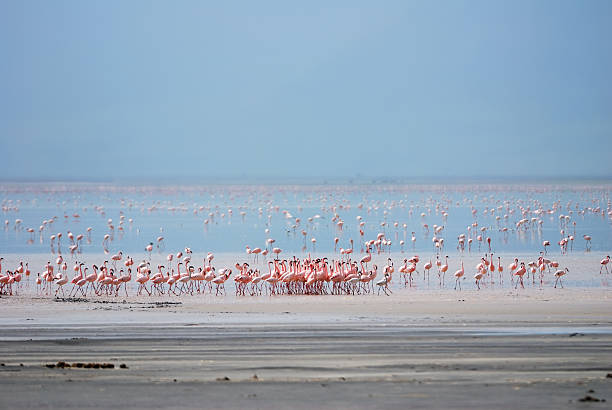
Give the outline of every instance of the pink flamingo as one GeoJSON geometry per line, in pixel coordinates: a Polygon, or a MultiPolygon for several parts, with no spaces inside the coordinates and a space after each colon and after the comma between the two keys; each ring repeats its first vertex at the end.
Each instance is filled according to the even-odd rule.
{"type": "Polygon", "coordinates": [[[116,270],[116,262],[121,260],[123,255],[121,250],[120,252],[119,250],[118,254],[113,255],[111,258],[113,262],[113,266],[116,270]]]}
{"type": "Polygon", "coordinates": [[[61,272],[57,274],[56,281],[57,289],[55,293],[56,298],[60,289],[62,293],[62,297],[66,297],[63,290],[63,286],[67,283],[68,283],[68,277],[66,276],[61,272]]]}
{"type": "Polygon", "coordinates": [[[443,287],[444,287],[445,275],[449,267],[448,262],[448,256],[445,256],[445,262],[442,266],[441,264],[439,273],[440,281],[440,286],[443,287]]]}
{"type": "Polygon", "coordinates": [[[523,277],[527,270],[524,262],[521,262],[521,266],[514,274],[514,275],[519,277],[520,282],[518,281],[516,282],[515,289],[516,287],[517,289],[519,282],[522,288],[524,288],[523,277]]]}
{"type": "Polygon", "coordinates": [[[424,268],[423,266],[424,272],[424,281],[425,279],[425,272],[427,272],[427,281],[429,286],[429,279],[430,269],[431,269],[433,265],[431,260],[430,258],[429,262],[425,263],[424,268]]]}
{"type": "Polygon", "coordinates": [[[224,284],[231,274],[231,270],[226,268],[220,270],[219,274],[220,275],[211,281],[216,284],[216,295],[219,295],[221,290],[223,291],[223,294],[225,294],[225,289],[224,284]]]}
{"type": "Polygon", "coordinates": [[[565,275],[569,270],[570,269],[566,268],[563,270],[557,270],[555,273],[556,279],[554,287],[555,288],[557,287],[557,283],[558,281],[562,288],[563,288],[561,277],[565,275]]]}
{"type": "Polygon", "coordinates": [[[514,272],[518,267],[518,263],[519,263],[517,258],[515,258],[513,263],[511,263],[508,267],[508,269],[512,285],[514,285],[514,281],[513,278],[514,272]]]}
{"type": "Polygon", "coordinates": [[[592,237],[589,235],[583,235],[583,237],[586,242],[586,251],[590,251],[591,249],[591,241],[592,237]]]}
{"type": "MultiPolygon", "coordinates": [[[[460,281],[460,280],[464,275],[464,268],[463,261],[461,261],[461,268],[454,273],[455,279],[456,277],[455,288],[454,287],[455,291],[457,289],[457,285],[459,285],[459,290],[461,290],[460,281]]],[[[448,269],[448,265],[444,265],[446,266],[446,269],[448,269]]]]}
{"type": "Polygon", "coordinates": [[[600,275],[602,272],[602,270],[605,266],[606,272],[607,273],[609,273],[608,268],[607,266],[610,261],[610,257],[608,254],[608,256],[600,261],[600,275]]]}

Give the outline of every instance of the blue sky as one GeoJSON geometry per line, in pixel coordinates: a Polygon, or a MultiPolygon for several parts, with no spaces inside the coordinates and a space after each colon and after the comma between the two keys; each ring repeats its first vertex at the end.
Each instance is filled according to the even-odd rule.
{"type": "Polygon", "coordinates": [[[0,179],[50,179],[193,178],[204,181],[218,176],[249,177],[395,176],[399,177],[612,176],[612,1],[456,1],[308,2],[264,1],[260,2],[154,1],[0,1],[0,147],[3,169],[0,179]]]}

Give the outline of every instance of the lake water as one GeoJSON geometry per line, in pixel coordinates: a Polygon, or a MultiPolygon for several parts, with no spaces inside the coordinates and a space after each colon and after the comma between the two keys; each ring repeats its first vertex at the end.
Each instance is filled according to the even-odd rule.
{"type": "Polygon", "coordinates": [[[611,185],[603,184],[474,184],[428,185],[424,184],[312,185],[247,185],[173,186],[169,185],[71,184],[0,184],[0,200],[2,204],[2,225],[0,233],[0,253],[50,253],[50,235],[63,233],[61,252],[68,253],[68,231],[86,236],[79,247],[82,253],[101,253],[104,235],[111,235],[107,247],[109,252],[142,253],[146,245],[152,242],[156,252],[169,253],[189,247],[195,252],[244,252],[245,246],[265,248],[269,237],[274,239],[273,247],[283,248],[283,255],[305,252],[333,252],[335,237],[339,238],[338,247],[348,248],[350,239],[354,240],[355,252],[359,251],[364,240],[375,239],[379,232],[392,241],[391,251],[401,251],[400,240],[405,240],[404,250],[417,253],[433,252],[434,225],[445,226],[436,237],[444,239],[444,253],[456,253],[459,234],[473,238],[471,252],[487,251],[486,237],[490,237],[493,252],[537,253],[542,250],[542,241],[550,240],[549,253],[560,253],[558,242],[563,236],[574,235],[573,252],[585,252],[584,234],[592,235],[592,251],[607,252],[612,248],[611,185]],[[528,219],[527,228],[517,231],[516,224],[522,219],[528,219]],[[165,237],[158,249],[156,240],[159,236],[165,237]],[[482,244],[477,239],[477,234],[482,234],[482,244]],[[359,234],[361,220],[364,235],[359,234]],[[343,220],[342,230],[336,223],[343,220]],[[93,228],[88,238],[87,227],[93,228]],[[415,231],[415,243],[410,239],[415,231]],[[35,229],[29,234],[27,228],[35,229]]]}

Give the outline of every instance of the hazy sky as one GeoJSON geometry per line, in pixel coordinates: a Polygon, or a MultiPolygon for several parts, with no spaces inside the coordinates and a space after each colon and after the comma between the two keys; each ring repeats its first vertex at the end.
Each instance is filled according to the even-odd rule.
{"type": "Polygon", "coordinates": [[[612,1],[349,1],[242,1],[0,1],[0,179],[41,178],[204,177],[223,175],[261,177],[316,176],[612,176],[612,1]]]}

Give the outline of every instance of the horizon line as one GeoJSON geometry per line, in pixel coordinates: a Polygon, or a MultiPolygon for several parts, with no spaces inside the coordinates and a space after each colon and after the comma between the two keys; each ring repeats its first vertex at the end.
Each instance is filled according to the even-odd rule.
{"type": "Polygon", "coordinates": [[[25,183],[35,184],[40,183],[60,184],[65,183],[78,184],[101,183],[121,185],[138,184],[178,184],[185,185],[252,184],[264,185],[273,184],[290,184],[321,185],[348,184],[352,185],[389,184],[424,184],[431,183],[440,184],[449,183],[453,184],[470,183],[519,183],[523,182],[538,183],[571,183],[576,182],[589,183],[612,182],[612,176],[568,176],[429,176],[425,177],[385,176],[296,176],[272,177],[250,176],[218,176],[196,177],[191,176],[155,177],[111,177],[67,178],[55,177],[37,178],[33,177],[11,178],[0,178],[0,183],[4,184],[25,183]]]}

